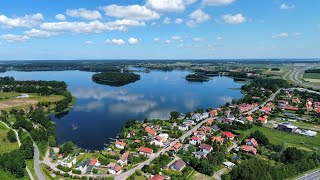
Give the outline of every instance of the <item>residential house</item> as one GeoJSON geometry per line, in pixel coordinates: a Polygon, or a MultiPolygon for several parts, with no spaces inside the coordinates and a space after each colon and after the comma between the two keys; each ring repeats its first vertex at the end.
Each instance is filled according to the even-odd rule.
{"type": "Polygon", "coordinates": [[[153,136],[157,135],[157,132],[153,129],[149,127],[145,127],[145,133],[146,131],[149,135],[153,135],[153,136]]]}
{"type": "Polygon", "coordinates": [[[76,164],[76,157],[72,157],[68,156],[60,162],[60,165],[70,168],[74,165],[76,164]]]}
{"type": "Polygon", "coordinates": [[[140,147],[138,150],[139,154],[143,155],[147,157],[151,155],[153,153],[153,149],[145,147],[140,147]]]}
{"type": "Polygon", "coordinates": [[[213,119],[211,118],[207,120],[206,124],[207,126],[211,126],[213,122],[213,119]]]}
{"type": "Polygon", "coordinates": [[[127,135],[127,138],[133,138],[135,136],[135,132],[132,130],[130,130],[127,135]]]}
{"type": "Polygon", "coordinates": [[[129,164],[128,163],[129,151],[126,151],[117,162],[119,164],[122,166],[129,164]]]}
{"type": "Polygon", "coordinates": [[[246,116],[246,120],[250,122],[253,122],[253,117],[251,116],[246,116]]]}
{"type": "Polygon", "coordinates": [[[196,136],[192,136],[189,142],[190,144],[195,145],[202,143],[201,142],[200,138],[196,136]]]}
{"type": "Polygon", "coordinates": [[[292,102],[295,103],[300,103],[300,98],[296,97],[294,97],[293,99],[292,97],[292,102]]]}
{"type": "Polygon", "coordinates": [[[201,144],[199,147],[201,151],[205,152],[206,153],[210,153],[213,149],[211,145],[205,144],[201,144]]]}
{"type": "Polygon", "coordinates": [[[277,128],[278,130],[287,132],[292,133],[297,132],[295,131],[299,128],[296,126],[295,126],[292,124],[288,122],[284,122],[279,124],[278,124],[277,128]]]}
{"type": "Polygon", "coordinates": [[[124,142],[118,141],[117,140],[115,144],[116,148],[120,149],[124,149],[126,145],[126,143],[124,142]]]}
{"type": "Polygon", "coordinates": [[[192,119],[198,122],[199,121],[201,120],[201,115],[198,113],[196,113],[192,115],[192,119]]]}
{"type": "Polygon", "coordinates": [[[27,94],[21,94],[21,95],[16,98],[29,98],[29,95],[27,94]]]}
{"type": "Polygon", "coordinates": [[[83,174],[87,171],[88,165],[87,161],[85,162],[80,162],[76,165],[74,169],[82,172],[80,173],[83,174]]]}
{"type": "Polygon", "coordinates": [[[90,160],[89,166],[93,166],[96,167],[100,166],[99,160],[96,158],[94,158],[90,160]]]}
{"type": "Polygon", "coordinates": [[[183,124],[179,126],[178,129],[182,131],[187,131],[189,127],[187,125],[183,124]]]}
{"type": "Polygon", "coordinates": [[[200,116],[200,120],[207,119],[209,117],[209,113],[205,112],[206,113],[202,113],[200,116]]]}
{"type": "Polygon", "coordinates": [[[169,137],[170,136],[166,133],[162,133],[157,136],[161,137],[163,142],[167,141],[169,137]]]}
{"type": "Polygon", "coordinates": [[[218,111],[216,110],[213,110],[209,111],[209,113],[210,117],[214,117],[218,115],[218,111]]]}
{"type": "Polygon", "coordinates": [[[176,160],[174,163],[172,163],[170,167],[175,170],[177,171],[181,171],[186,165],[186,163],[181,159],[176,160]]]}
{"type": "Polygon", "coordinates": [[[194,156],[199,159],[207,157],[205,156],[208,154],[202,151],[198,151],[194,153],[194,156]]]}
{"type": "Polygon", "coordinates": [[[219,130],[220,129],[217,125],[213,125],[212,127],[211,125],[211,129],[215,132],[219,130]]]}
{"type": "Polygon", "coordinates": [[[225,139],[220,136],[213,136],[211,141],[214,142],[216,142],[218,144],[223,145],[224,141],[224,140],[225,139]]]}
{"type": "Polygon", "coordinates": [[[157,146],[163,146],[163,138],[159,136],[155,136],[151,142],[149,143],[152,144],[153,144],[157,146]]]}
{"type": "Polygon", "coordinates": [[[230,169],[231,168],[235,166],[235,164],[229,161],[223,163],[226,167],[230,169]]]}
{"type": "Polygon", "coordinates": [[[278,102],[278,106],[282,107],[288,105],[288,101],[284,100],[279,100],[278,102]]]}
{"type": "Polygon", "coordinates": [[[122,171],[121,166],[120,166],[115,163],[111,162],[107,165],[108,171],[109,173],[115,175],[120,174],[122,171]]]}
{"type": "Polygon", "coordinates": [[[161,175],[151,175],[151,178],[147,179],[150,180],[164,180],[164,177],[161,175]]]}
{"type": "Polygon", "coordinates": [[[262,123],[262,124],[266,124],[268,121],[268,116],[264,115],[266,116],[260,117],[259,116],[258,121],[262,123]]]}
{"type": "Polygon", "coordinates": [[[228,139],[229,140],[234,140],[235,135],[232,133],[228,131],[224,131],[223,133],[222,131],[222,137],[224,137],[228,139]]]}
{"type": "Polygon", "coordinates": [[[172,152],[176,153],[181,149],[182,145],[180,142],[178,142],[170,148],[170,151],[174,151],[172,152]]]}
{"type": "Polygon", "coordinates": [[[245,151],[245,152],[254,154],[255,156],[257,153],[257,149],[252,146],[244,145],[242,145],[241,148],[241,150],[245,151]]]}
{"type": "Polygon", "coordinates": [[[248,138],[250,139],[246,139],[246,145],[250,146],[257,147],[258,145],[257,141],[253,138],[248,138]]]}

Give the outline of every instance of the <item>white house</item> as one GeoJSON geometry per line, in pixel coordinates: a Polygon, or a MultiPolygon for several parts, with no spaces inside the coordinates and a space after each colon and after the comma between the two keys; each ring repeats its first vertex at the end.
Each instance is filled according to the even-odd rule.
{"type": "Polygon", "coordinates": [[[75,167],[75,170],[77,170],[81,171],[81,174],[83,174],[87,171],[88,165],[90,160],[87,160],[87,162],[82,162],[78,163],[75,167]]]}
{"type": "Polygon", "coordinates": [[[125,152],[117,162],[118,163],[122,166],[127,165],[128,162],[129,152],[128,150],[127,152],[125,152]]]}
{"type": "Polygon", "coordinates": [[[184,123],[183,125],[181,125],[177,128],[182,131],[187,131],[188,129],[188,125],[187,127],[184,123]]]}
{"type": "Polygon", "coordinates": [[[197,145],[197,144],[201,143],[201,142],[200,138],[196,136],[192,136],[192,137],[189,142],[189,143],[193,145],[197,145]]]}
{"type": "Polygon", "coordinates": [[[115,144],[116,148],[120,149],[124,149],[126,145],[126,143],[124,142],[117,141],[115,144]]]}
{"type": "Polygon", "coordinates": [[[60,162],[60,165],[70,168],[75,164],[76,164],[76,157],[72,157],[68,156],[60,162]]]}
{"type": "Polygon", "coordinates": [[[152,144],[153,144],[157,146],[163,146],[163,138],[159,136],[155,136],[154,139],[149,143],[152,144]]]}
{"type": "Polygon", "coordinates": [[[200,121],[201,119],[201,115],[198,113],[196,113],[192,115],[192,119],[194,119],[196,121],[200,121]]]}
{"type": "Polygon", "coordinates": [[[202,113],[200,116],[201,121],[202,120],[208,118],[209,117],[209,113],[205,112],[206,113],[202,113]]]}
{"type": "Polygon", "coordinates": [[[111,162],[107,165],[108,171],[109,173],[115,175],[120,174],[122,171],[121,166],[118,165],[112,162],[111,162]]]}
{"type": "Polygon", "coordinates": [[[157,136],[161,137],[163,142],[167,141],[169,137],[170,136],[166,133],[162,133],[157,136]]]}
{"type": "Polygon", "coordinates": [[[29,95],[27,94],[21,94],[21,95],[16,98],[29,98],[29,95]]]}

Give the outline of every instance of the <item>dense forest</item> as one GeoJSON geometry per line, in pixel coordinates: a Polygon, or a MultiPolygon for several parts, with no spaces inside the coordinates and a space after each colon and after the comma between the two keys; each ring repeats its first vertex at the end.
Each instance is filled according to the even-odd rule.
{"type": "Polygon", "coordinates": [[[186,80],[196,82],[206,82],[210,80],[210,77],[206,75],[202,74],[194,73],[196,74],[188,74],[185,78],[186,80]]]}
{"type": "Polygon", "coordinates": [[[113,86],[122,86],[140,80],[140,75],[132,73],[126,73],[128,72],[123,73],[117,72],[107,72],[103,73],[99,73],[95,74],[92,76],[92,80],[97,83],[102,84],[113,86]]]}

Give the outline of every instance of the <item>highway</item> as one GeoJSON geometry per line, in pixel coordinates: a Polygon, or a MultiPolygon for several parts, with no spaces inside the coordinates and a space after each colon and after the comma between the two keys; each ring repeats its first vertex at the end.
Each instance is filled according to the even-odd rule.
{"type": "Polygon", "coordinates": [[[320,178],[320,170],[318,170],[311,173],[308,173],[296,179],[297,180],[319,180],[320,178]]]}
{"type": "Polygon", "coordinates": [[[309,83],[302,80],[302,76],[305,70],[311,69],[315,67],[317,65],[311,65],[303,68],[297,69],[295,67],[295,69],[288,72],[285,77],[289,82],[293,82],[294,84],[299,85],[305,87],[312,88],[318,90],[320,90],[320,86],[317,86],[309,83]]]}

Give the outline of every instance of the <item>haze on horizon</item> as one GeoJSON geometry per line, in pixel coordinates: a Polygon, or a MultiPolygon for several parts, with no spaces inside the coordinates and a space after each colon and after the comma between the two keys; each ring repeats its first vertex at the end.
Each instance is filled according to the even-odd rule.
{"type": "Polygon", "coordinates": [[[133,0],[129,1],[123,0],[71,0],[61,3],[51,0],[44,0],[40,2],[35,0],[27,0],[23,1],[15,0],[8,1],[0,0],[0,60],[26,60],[111,59],[229,59],[238,58],[242,59],[249,58],[320,58],[319,48],[320,32],[320,1],[312,0],[301,1],[297,0],[262,0],[258,3],[246,0],[133,0]]]}

